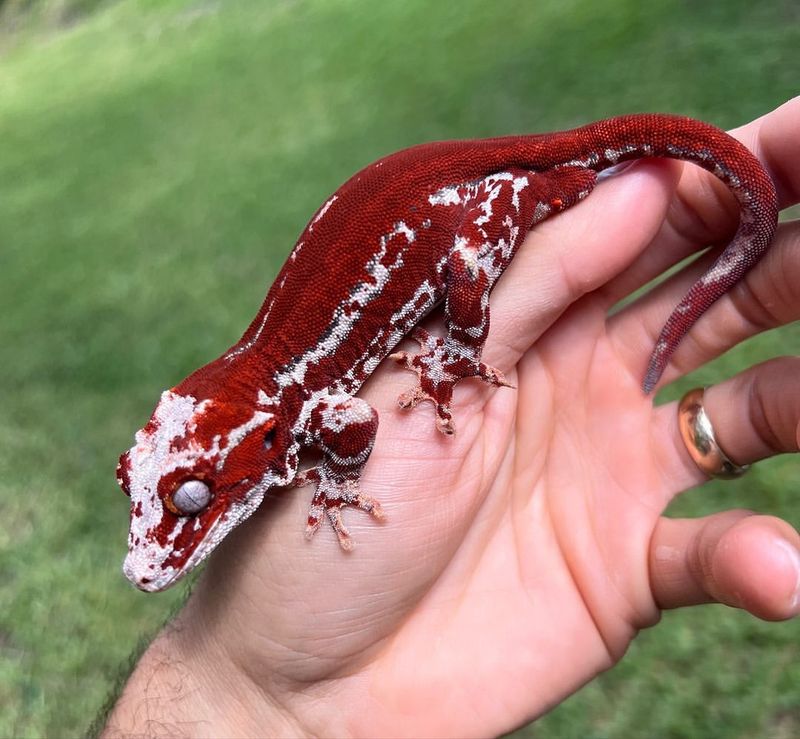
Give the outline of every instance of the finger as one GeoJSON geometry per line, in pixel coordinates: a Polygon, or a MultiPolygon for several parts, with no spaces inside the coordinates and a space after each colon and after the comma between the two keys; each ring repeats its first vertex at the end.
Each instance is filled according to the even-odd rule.
{"type": "MultiPolygon", "coordinates": [[[[800,357],[782,357],[754,366],[724,382],[707,389],[704,394],[703,403],[719,446],[731,460],[740,465],[749,464],[780,453],[797,452],[800,447],[800,393],[796,379],[800,371],[800,357]]],[[[678,428],[678,403],[674,402],[655,408],[653,429],[654,439],[672,439],[672,444],[663,447],[664,456],[658,464],[669,477],[671,487],[675,494],[707,480],[706,476],[690,458],[678,428]]]]}
{"type": "Polygon", "coordinates": [[[694,520],[660,518],[652,537],[649,556],[650,582],[654,599],[660,608],[669,609],[712,602],[717,602],[741,608],[765,620],[782,620],[797,615],[800,610],[800,537],[789,524],[777,518],[757,515],[746,511],[729,511],[694,520]]]}
{"type": "MultiPolygon", "coordinates": [[[[713,244],[724,245],[732,238],[738,224],[740,207],[727,186],[711,174],[698,166],[682,165],[680,180],[662,225],[651,244],[627,270],[603,289],[611,301],[616,302],[654,279],[671,266],[701,249],[713,244]]],[[[800,97],[796,97],[777,109],[731,133],[759,157],[775,184],[781,210],[800,201],[800,97]]]]}
{"type": "MultiPolygon", "coordinates": [[[[800,318],[800,221],[780,224],[770,249],[758,265],[712,307],[685,338],[664,375],[662,383],[668,382],[701,366],[742,341],[763,331],[788,324],[800,318]]],[[[711,264],[719,252],[713,250],[665,281],[655,289],[611,317],[608,322],[609,336],[622,359],[638,376],[668,313],[680,300],[688,289],[711,264]]]]}
{"type": "Polygon", "coordinates": [[[602,288],[602,293],[609,304],[613,305],[626,298],[690,256],[712,245],[725,245],[734,237],[739,218],[740,206],[733,194],[720,180],[698,166],[688,163],[674,163],[680,172],[678,185],[668,205],[664,219],[652,241],[632,264],[602,288]]]}
{"type": "Polygon", "coordinates": [[[748,464],[779,453],[797,452],[800,441],[800,391],[796,380],[800,371],[800,357],[786,357],[768,361],[754,367],[715,387],[709,389],[703,394],[706,413],[712,421],[717,441],[729,456],[741,464],[748,464]]]}
{"type": "Polygon", "coordinates": [[[677,170],[664,162],[641,162],[639,166],[599,183],[588,198],[565,213],[537,225],[528,235],[505,275],[492,294],[492,331],[487,351],[487,361],[495,364],[499,352],[514,362],[573,302],[602,285],[629,265],[653,237],[662,222],[667,204],[676,183],[677,170]]]}

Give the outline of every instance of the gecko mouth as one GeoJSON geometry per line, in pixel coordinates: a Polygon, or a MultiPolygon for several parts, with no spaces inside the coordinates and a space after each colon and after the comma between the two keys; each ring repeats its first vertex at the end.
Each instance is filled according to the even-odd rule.
{"type": "MultiPolygon", "coordinates": [[[[123,573],[130,582],[139,589],[146,592],[156,592],[164,590],[173,585],[190,572],[208,556],[222,537],[215,534],[220,527],[222,519],[218,518],[211,526],[198,544],[184,562],[178,562],[174,565],[165,563],[171,554],[174,558],[174,553],[169,553],[165,557],[163,550],[149,547],[134,548],[128,553],[123,564],[123,573]]],[[[189,518],[184,521],[183,525],[192,525],[193,519],[189,518]]]]}
{"type": "MultiPolygon", "coordinates": [[[[158,592],[171,587],[206,559],[228,533],[233,528],[250,516],[259,507],[268,485],[252,487],[246,499],[234,502],[227,511],[216,517],[185,559],[181,558],[181,551],[162,547],[153,543],[136,546],[129,550],[123,565],[123,571],[126,577],[135,587],[146,592],[158,592]]],[[[198,517],[186,517],[181,522],[174,540],[178,541],[185,526],[196,526],[198,517]]],[[[238,482],[236,486],[249,483],[249,478],[238,482]]]]}

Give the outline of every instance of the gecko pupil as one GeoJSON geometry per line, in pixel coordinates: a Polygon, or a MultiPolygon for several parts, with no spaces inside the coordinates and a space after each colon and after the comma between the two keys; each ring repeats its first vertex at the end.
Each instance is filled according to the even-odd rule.
{"type": "Polygon", "coordinates": [[[274,428],[265,433],[263,442],[263,446],[265,450],[270,450],[272,447],[275,435],[275,430],[274,428]]]}

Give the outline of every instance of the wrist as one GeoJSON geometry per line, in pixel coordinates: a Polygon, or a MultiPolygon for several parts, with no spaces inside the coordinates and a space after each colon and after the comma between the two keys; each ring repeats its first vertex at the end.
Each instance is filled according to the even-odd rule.
{"type": "Polygon", "coordinates": [[[225,648],[193,630],[184,612],[165,627],[142,655],[109,716],[101,736],[105,739],[133,736],[157,737],[162,736],[214,737],[225,736],[307,736],[309,732],[262,687],[258,685],[230,659],[225,648]]]}

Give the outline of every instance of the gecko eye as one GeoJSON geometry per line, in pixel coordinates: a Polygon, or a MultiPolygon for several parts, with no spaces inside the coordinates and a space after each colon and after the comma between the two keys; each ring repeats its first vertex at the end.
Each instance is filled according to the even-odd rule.
{"type": "Polygon", "coordinates": [[[275,436],[275,430],[274,428],[265,433],[263,442],[263,446],[265,450],[270,450],[273,444],[275,436]]]}
{"type": "Polygon", "coordinates": [[[199,480],[189,480],[181,484],[171,497],[171,507],[167,501],[168,507],[174,508],[177,514],[186,516],[195,514],[206,508],[210,501],[212,496],[209,486],[205,483],[199,480]]]}

